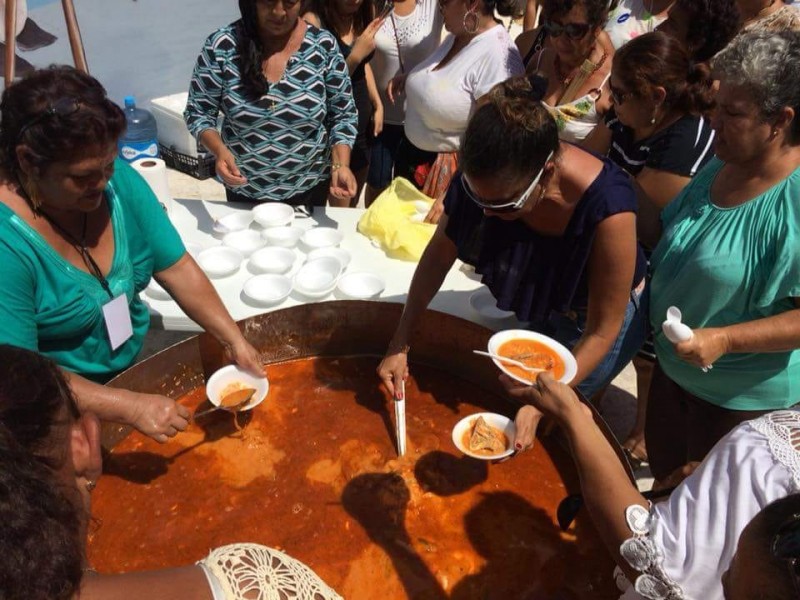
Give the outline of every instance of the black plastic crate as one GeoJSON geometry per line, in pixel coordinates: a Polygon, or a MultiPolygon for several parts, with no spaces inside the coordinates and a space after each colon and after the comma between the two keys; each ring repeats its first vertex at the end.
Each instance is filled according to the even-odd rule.
{"type": "Polygon", "coordinates": [[[167,166],[202,180],[215,176],[215,164],[216,160],[213,154],[206,154],[196,157],[188,155],[178,152],[159,143],[159,150],[162,158],[167,166]]]}

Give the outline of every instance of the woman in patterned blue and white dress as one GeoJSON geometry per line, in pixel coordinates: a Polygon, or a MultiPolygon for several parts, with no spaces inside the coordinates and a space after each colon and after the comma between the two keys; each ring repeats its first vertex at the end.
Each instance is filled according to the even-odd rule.
{"type": "Polygon", "coordinates": [[[347,66],[332,35],[308,24],[299,18],[301,0],[239,0],[241,19],[215,32],[206,40],[194,70],[184,117],[190,131],[216,158],[216,170],[226,187],[228,201],[279,201],[298,206],[324,205],[329,191],[336,199],[350,199],[356,192],[356,181],[349,167],[351,150],[356,134],[356,113],[347,66]],[[222,113],[221,131],[217,129],[217,117],[222,113]]]}

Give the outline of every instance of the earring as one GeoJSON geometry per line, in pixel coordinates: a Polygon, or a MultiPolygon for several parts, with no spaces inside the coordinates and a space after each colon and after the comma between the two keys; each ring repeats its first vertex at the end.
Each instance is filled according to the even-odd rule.
{"type": "Polygon", "coordinates": [[[20,171],[18,178],[22,189],[27,196],[34,212],[38,212],[41,207],[41,200],[38,195],[36,185],[33,178],[28,174],[20,171]]]}
{"type": "Polygon", "coordinates": [[[656,123],[656,119],[655,112],[654,112],[650,120],[650,124],[653,125],[656,123]]]}
{"type": "Polygon", "coordinates": [[[477,32],[479,24],[479,18],[477,12],[473,9],[469,9],[465,14],[462,20],[462,25],[466,33],[473,34],[477,32]],[[472,24],[471,28],[468,24],[468,18],[472,24]]]}
{"type": "Polygon", "coordinates": [[[85,487],[86,489],[90,494],[96,488],[97,484],[96,480],[87,479],[85,483],[85,487]]]}

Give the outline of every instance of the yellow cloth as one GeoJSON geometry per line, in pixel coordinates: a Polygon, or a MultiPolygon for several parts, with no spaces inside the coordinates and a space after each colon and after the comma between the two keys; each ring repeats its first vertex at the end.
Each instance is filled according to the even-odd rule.
{"type": "Polygon", "coordinates": [[[374,202],[361,218],[357,226],[358,231],[380,246],[390,257],[410,261],[418,261],[435,231],[435,225],[422,222],[428,210],[433,203],[433,199],[423,194],[408,180],[398,177],[393,180],[389,186],[374,202]]]}

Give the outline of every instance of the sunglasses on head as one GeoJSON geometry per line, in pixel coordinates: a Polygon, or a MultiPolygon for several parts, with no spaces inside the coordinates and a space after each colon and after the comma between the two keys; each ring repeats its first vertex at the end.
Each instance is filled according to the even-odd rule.
{"type": "Polygon", "coordinates": [[[800,514],[794,514],[781,525],[773,540],[771,549],[773,556],[786,561],[792,581],[798,596],[800,596],[800,514]]]}
{"type": "Polygon", "coordinates": [[[589,23],[569,23],[565,25],[551,21],[544,21],[543,26],[549,35],[556,38],[564,34],[571,40],[577,40],[581,39],[589,32],[592,27],[589,23]]]}
{"type": "Polygon", "coordinates": [[[18,140],[22,138],[25,133],[32,127],[54,116],[65,117],[75,113],[80,109],[81,104],[77,99],[68,97],[57,100],[55,103],[49,105],[45,110],[35,116],[29,121],[21,127],[17,137],[18,140]]]}
{"type": "Polygon", "coordinates": [[[547,163],[554,156],[552,150],[548,155],[542,167],[526,189],[516,200],[510,202],[495,204],[480,198],[471,188],[465,174],[462,173],[461,181],[464,190],[470,198],[479,208],[495,213],[510,213],[521,209],[525,204],[544,173],[544,169],[547,163]]]}

